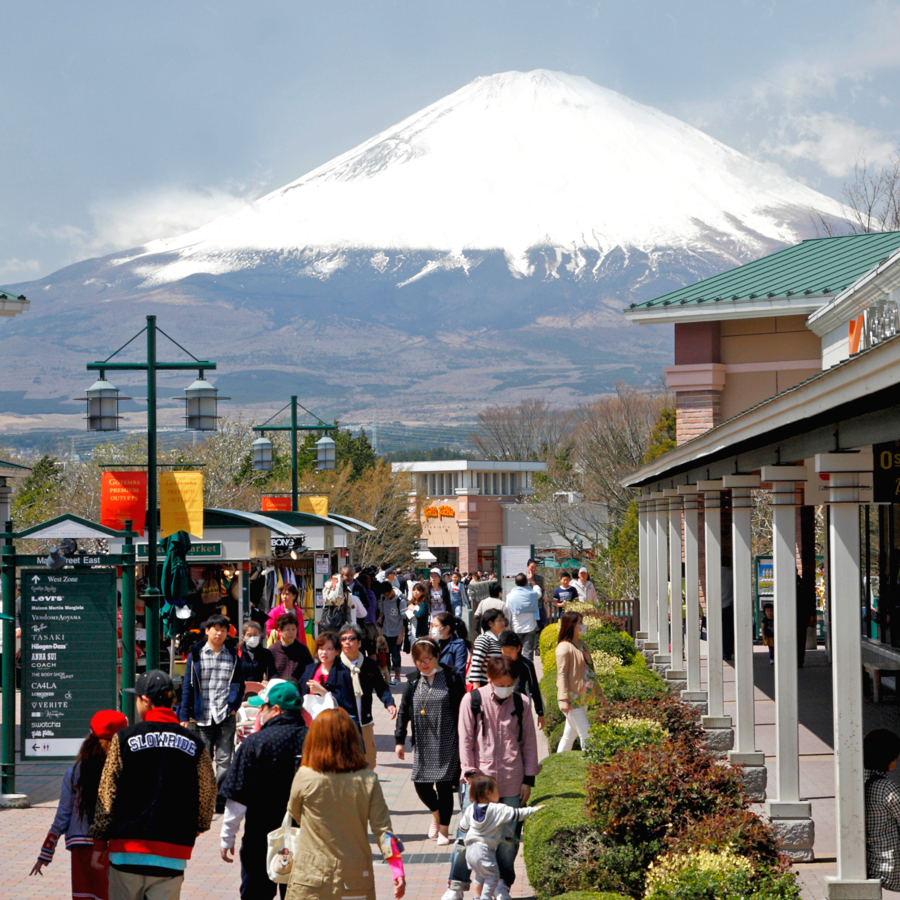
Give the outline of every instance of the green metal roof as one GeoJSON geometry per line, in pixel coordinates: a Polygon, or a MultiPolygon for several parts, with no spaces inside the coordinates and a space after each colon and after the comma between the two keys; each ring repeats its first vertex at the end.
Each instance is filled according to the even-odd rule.
{"type": "Polygon", "coordinates": [[[0,299],[4,299],[19,300],[23,301],[27,299],[24,295],[15,295],[0,288],[0,299]]]}
{"type": "Polygon", "coordinates": [[[882,261],[900,247],[900,232],[884,232],[811,239],[744,265],[681,288],[640,304],[631,304],[630,309],[660,309],[665,307],[706,304],[720,306],[725,303],[764,299],[836,295],[882,261]]]}
{"type": "Polygon", "coordinates": [[[14,470],[18,470],[23,472],[30,472],[31,470],[29,467],[19,464],[7,461],[0,459],[0,468],[5,469],[14,470]]]}

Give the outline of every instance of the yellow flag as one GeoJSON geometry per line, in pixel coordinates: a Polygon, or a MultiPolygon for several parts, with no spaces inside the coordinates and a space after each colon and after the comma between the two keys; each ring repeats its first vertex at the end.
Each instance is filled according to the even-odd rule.
{"type": "Polygon", "coordinates": [[[298,512],[306,512],[325,517],[328,516],[328,496],[308,496],[298,498],[298,512]]]}
{"type": "Polygon", "coordinates": [[[164,472],[159,475],[160,493],[160,537],[163,539],[179,531],[184,531],[198,538],[203,538],[203,474],[199,472],[164,472]]]}

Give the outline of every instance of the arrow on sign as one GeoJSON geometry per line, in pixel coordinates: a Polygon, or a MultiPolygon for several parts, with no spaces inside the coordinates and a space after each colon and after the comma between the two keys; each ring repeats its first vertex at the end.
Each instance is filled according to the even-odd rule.
{"type": "Polygon", "coordinates": [[[31,580],[32,580],[32,583],[36,583],[40,582],[40,576],[34,575],[31,580]]]}
{"type": "Polygon", "coordinates": [[[39,751],[41,749],[39,745],[35,744],[33,744],[31,749],[35,752],[39,751]]]}

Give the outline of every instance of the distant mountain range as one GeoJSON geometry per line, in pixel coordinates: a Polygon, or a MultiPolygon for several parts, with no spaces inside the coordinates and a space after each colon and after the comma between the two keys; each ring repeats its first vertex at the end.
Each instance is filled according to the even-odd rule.
{"type": "Polygon", "coordinates": [[[32,300],[30,312],[0,324],[0,361],[6,393],[0,393],[0,429],[15,430],[3,411],[47,415],[80,414],[69,400],[87,379],[84,364],[117,348],[155,312],[161,326],[197,354],[219,362],[213,380],[233,401],[223,411],[281,404],[293,392],[318,413],[358,421],[373,417],[408,422],[466,422],[487,405],[538,395],[568,406],[609,390],[618,378],[634,384],[653,383],[672,356],[670,331],[628,325],[621,308],[812,236],[811,212],[844,218],[842,205],[737,152],[683,122],[578,77],[540,70],[479,79],[245,209],[181,236],[73,265],[36,282],[8,286],[32,300]]]}

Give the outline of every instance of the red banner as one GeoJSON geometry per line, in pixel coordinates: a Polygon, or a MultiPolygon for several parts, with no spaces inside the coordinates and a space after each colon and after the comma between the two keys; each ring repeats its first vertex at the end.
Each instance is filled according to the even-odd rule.
{"type": "Polygon", "coordinates": [[[261,511],[291,511],[291,496],[263,496],[261,503],[261,511]]]}
{"type": "Polygon", "coordinates": [[[131,520],[135,530],[144,536],[147,501],[147,473],[143,471],[102,472],[101,503],[101,525],[122,531],[125,521],[131,520]]]}

